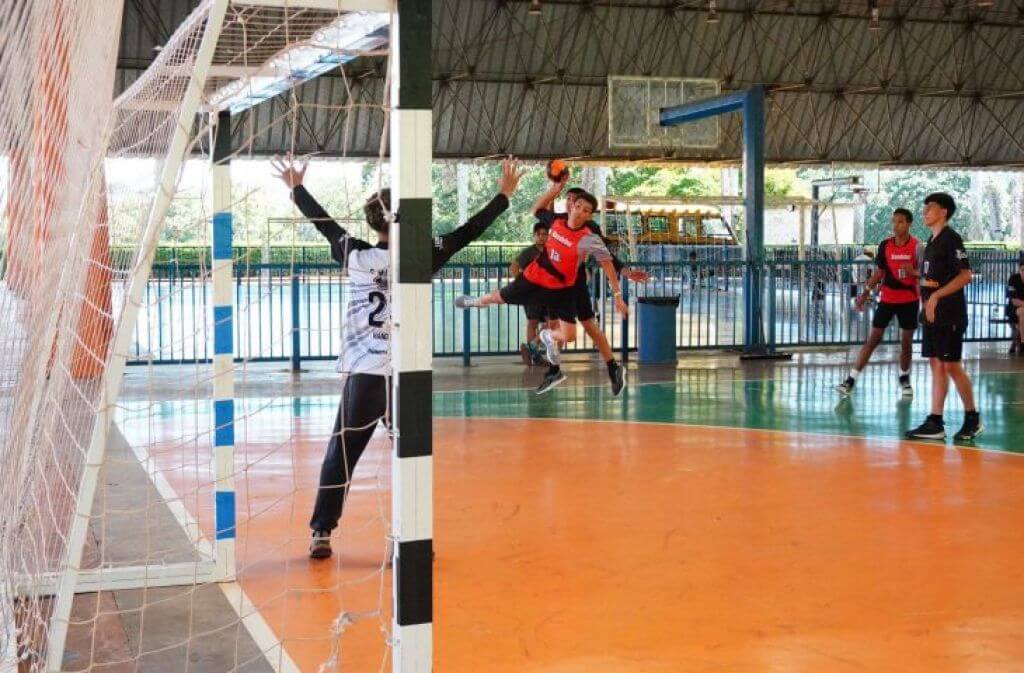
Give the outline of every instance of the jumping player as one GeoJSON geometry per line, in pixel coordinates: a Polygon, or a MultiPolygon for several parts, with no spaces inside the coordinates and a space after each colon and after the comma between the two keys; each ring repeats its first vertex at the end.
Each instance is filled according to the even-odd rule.
{"type": "MultiPolygon", "coordinates": [[[[576,306],[577,318],[586,333],[594,343],[606,365],[612,389],[613,395],[619,395],[625,386],[624,369],[616,359],[606,335],[597,322],[585,268],[581,268],[573,287],[576,306]]],[[[646,282],[650,278],[646,272],[629,268],[616,256],[612,253],[612,263],[616,272],[634,282],[646,282]]],[[[566,213],[572,210],[578,197],[589,193],[581,188],[576,187],[566,190],[566,213]]],[[[609,242],[593,220],[588,220],[586,226],[595,234],[601,237],[607,248],[609,242]]],[[[543,205],[545,209],[553,210],[553,201],[543,205]]],[[[556,217],[565,217],[567,214],[556,214],[556,217]]]]}
{"type": "Polygon", "coordinates": [[[857,310],[863,310],[874,288],[881,284],[880,301],[874,313],[871,330],[867,340],[861,349],[856,362],[845,381],[837,386],[837,390],[844,395],[848,395],[853,391],[857,378],[882,340],[885,331],[893,318],[897,318],[901,332],[900,344],[898,384],[903,396],[909,397],[913,395],[909,372],[911,363],[913,335],[918,325],[919,301],[917,262],[919,247],[918,240],[909,233],[913,215],[907,209],[897,208],[892,215],[893,236],[881,242],[875,256],[876,269],[866,282],[863,292],[858,295],[855,302],[857,310]]]}
{"type": "Polygon", "coordinates": [[[571,211],[564,217],[544,208],[561,193],[568,178],[567,174],[553,183],[534,205],[533,211],[537,218],[550,226],[548,239],[543,253],[526,267],[523,273],[510,284],[481,297],[460,296],[455,303],[458,308],[480,308],[494,304],[545,304],[550,317],[559,321],[558,326],[540,331],[540,337],[545,346],[551,365],[536,393],[542,394],[563,382],[567,376],[560,370],[560,348],[576,339],[576,300],[574,287],[583,262],[591,255],[601,265],[613,289],[616,307],[624,315],[628,315],[628,308],[622,299],[621,291],[611,255],[602,239],[585,225],[597,207],[596,199],[588,193],[578,196],[571,211]]]}
{"type": "MultiPolygon", "coordinates": [[[[355,467],[378,425],[388,414],[389,382],[391,373],[389,284],[390,254],[388,248],[390,191],[386,189],[372,195],[364,205],[366,221],[379,240],[375,245],[352,236],[330,217],[302,185],[306,166],[296,168],[290,158],[276,157],[272,163],[280,179],[290,188],[295,205],[330,243],[332,257],[348,273],[350,292],[343,337],[344,344],[337,371],[347,374],[334,426],[321,469],[319,490],[310,523],[312,534],[309,557],[319,559],[331,556],[330,534],[338,524],[355,467]]],[[[503,162],[500,192],[465,224],[453,232],[434,238],[432,254],[432,269],[435,273],[451,257],[482,234],[507,208],[522,175],[518,163],[510,159],[503,162]]]]}
{"type": "Polygon", "coordinates": [[[947,224],[956,208],[954,199],[947,193],[933,193],[924,199],[923,220],[932,233],[925,247],[921,275],[921,285],[924,308],[922,355],[929,359],[932,375],[931,413],[920,426],[906,433],[907,439],[945,439],[943,410],[951,378],[964,405],[965,417],[962,427],[954,436],[955,441],[970,441],[984,430],[976,408],[971,381],[961,364],[963,338],[968,319],[964,287],[971,282],[972,275],[962,237],[947,224]]]}

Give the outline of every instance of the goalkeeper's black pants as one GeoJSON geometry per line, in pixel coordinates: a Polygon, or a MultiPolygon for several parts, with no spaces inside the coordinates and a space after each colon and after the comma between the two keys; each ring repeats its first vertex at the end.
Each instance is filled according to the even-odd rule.
{"type": "Polygon", "coordinates": [[[331,531],[337,527],[356,466],[379,422],[388,422],[390,387],[390,377],[371,374],[352,374],[346,379],[333,430],[322,465],[318,492],[310,526],[315,531],[331,531]]]}

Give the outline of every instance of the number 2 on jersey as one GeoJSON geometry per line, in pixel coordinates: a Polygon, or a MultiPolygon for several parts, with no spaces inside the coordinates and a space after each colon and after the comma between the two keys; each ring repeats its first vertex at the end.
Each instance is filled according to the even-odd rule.
{"type": "Polygon", "coordinates": [[[375,303],[376,305],[369,315],[368,322],[371,327],[379,328],[384,326],[384,322],[379,317],[386,307],[387,303],[387,298],[384,293],[377,291],[372,291],[368,296],[371,303],[375,303]]]}

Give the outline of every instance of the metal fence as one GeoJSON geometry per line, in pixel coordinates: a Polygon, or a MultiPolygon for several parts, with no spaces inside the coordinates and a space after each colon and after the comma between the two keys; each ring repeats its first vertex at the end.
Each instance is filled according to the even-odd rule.
{"type": "MultiPolygon", "coordinates": [[[[235,270],[236,356],[247,360],[290,360],[295,368],[300,360],[338,357],[348,287],[335,264],[251,264],[235,270]]],[[[623,320],[613,310],[613,300],[601,273],[591,273],[591,288],[599,322],[615,350],[634,350],[640,336],[635,316],[637,296],[679,296],[675,327],[679,349],[725,349],[742,347],[744,330],[743,276],[746,263],[741,260],[677,259],[670,261],[644,261],[633,264],[652,275],[648,284],[624,284],[634,318],[623,320]]],[[[767,342],[776,346],[841,345],[864,341],[870,328],[870,310],[858,313],[852,306],[853,297],[873,268],[872,263],[845,259],[769,261],[765,265],[763,325],[767,342]]],[[[159,363],[206,361],[212,356],[212,333],[208,324],[212,293],[206,265],[156,264],[147,289],[131,348],[131,361],[159,363]]],[[[433,281],[432,340],[435,357],[461,357],[517,353],[527,325],[522,309],[514,306],[491,307],[485,310],[459,311],[453,304],[460,294],[482,294],[510,281],[505,262],[449,264],[433,281]]],[[[971,256],[976,278],[967,288],[970,317],[966,339],[974,341],[1009,339],[1011,330],[1002,317],[1006,279],[1017,269],[1015,255],[991,253],[971,256]]],[[[582,331],[572,350],[591,350],[594,346],[582,331]]],[[[894,325],[886,338],[896,338],[894,325]]]]}

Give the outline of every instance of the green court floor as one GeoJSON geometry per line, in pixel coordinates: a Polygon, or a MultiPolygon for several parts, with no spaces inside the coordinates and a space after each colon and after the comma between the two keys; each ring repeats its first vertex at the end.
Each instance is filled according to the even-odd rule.
{"type": "MultiPolygon", "coordinates": [[[[570,365],[570,379],[553,392],[539,397],[529,388],[532,378],[510,384],[518,387],[434,392],[434,414],[447,417],[564,418],[704,425],[867,437],[888,440],[900,439],[904,431],[917,425],[928,412],[930,379],[927,370],[918,363],[912,374],[915,398],[903,399],[896,387],[895,368],[887,364],[867,368],[852,396],[843,399],[832,387],[845,376],[846,369],[833,363],[806,363],[747,369],[739,367],[676,369],[674,379],[638,384],[644,368],[630,371],[630,385],[621,398],[614,398],[603,379],[593,374],[601,365],[595,362],[570,365]]],[[[1024,427],[1024,369],[1017,359],[968,363],[986,431],[974,443],[978,448],[1024,453],[1024,443],[1019,430],[1024,427]]],[[[950,437],[959,427],[963,415],[961,403],[952,389],[946,404],[946,426],[950,437]]],[[[600,428],[594,428],[595,442],[600,440],[600,428]]],[[[500,385],[491,376],[488,386],[500,385]]]]}

